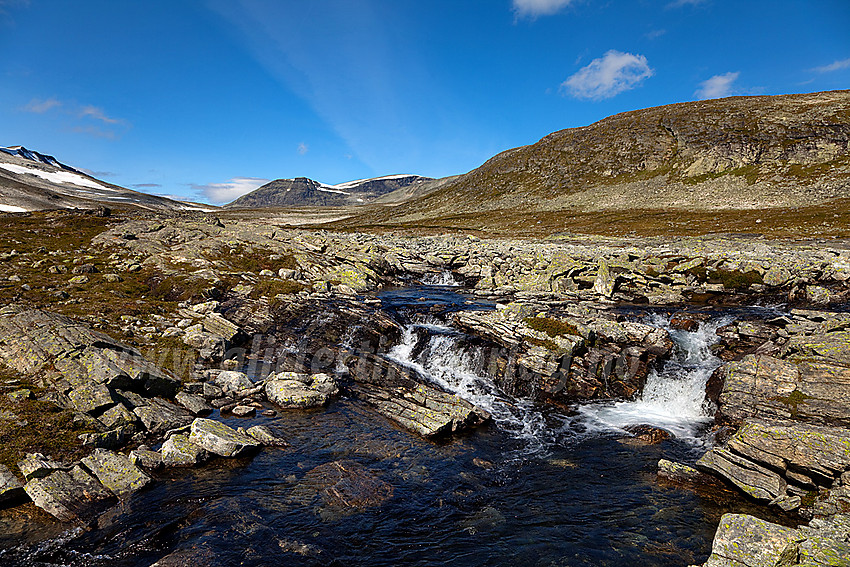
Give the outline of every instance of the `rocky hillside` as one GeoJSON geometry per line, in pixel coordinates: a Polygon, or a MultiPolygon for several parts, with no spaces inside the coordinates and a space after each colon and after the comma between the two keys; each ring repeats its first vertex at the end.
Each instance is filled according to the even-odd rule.
{"type": "Polygon", "coordinates": [[[619,212],[673,210],[690,212],[795,208],[823,205],[845,196],[850,183],[850,90],[799,95],[740,97],[676,104],[615,115],[588,126],[554,132],[532,145],[508,150],[429,195],[389,211],[376,211],[357,220],[362,223],[400,224],[453,218],[453,226],[471,227],[498,225],[502,217],[522,220],[520,213],[533,216],[545,225],[557,225],[562,212],[597,215],[619,212]]]}
{"type": "Polygon", "coordinates": [[[216,208],[206,205],[202,206],[138,192],[105,182],[60,162],[53,157],[18,146],[0,148],[0,212],[24,212],[55,209],[95,209],[103,206],[133,210],[162,211],[210,211],[216,208]]]}
{"type": "Polygon", "coordinates": [[[327,185],[305,177],[274,180],[226,205],[229,208],[300,207],[361,205],[383,197],[389,197],[390,201],[397,200],[404,200],[412,195],[418,196],[424,194],[435,180],[415,175],[392,175],[377,178],[358,180],[336,185],[327,185]]]}

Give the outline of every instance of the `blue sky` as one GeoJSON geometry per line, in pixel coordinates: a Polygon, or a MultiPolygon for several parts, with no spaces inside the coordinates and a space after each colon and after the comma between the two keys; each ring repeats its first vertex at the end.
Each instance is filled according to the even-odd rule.
{"type": "Polygon", "coordinates": [[[403,172],[438,177],[470,171],[502,150],[534,142],[554,130],[585,125],[619,112],[677,102],[742,94],[778,94],[850,88],[850,1],[718,0],[238,0],[178,1],[0,0],[0,145],[24,145],[90,171],[106,181],[148,192],[213,203],[226,202],[270,179],[305,176],[330,184],[403,172]]]}

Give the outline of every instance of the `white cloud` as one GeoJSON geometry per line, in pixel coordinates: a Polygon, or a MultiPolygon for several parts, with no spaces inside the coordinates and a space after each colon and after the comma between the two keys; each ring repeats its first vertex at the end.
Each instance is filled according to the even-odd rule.
{"type": "Polygon", "coordinates": [[[700,87],[694,94],[700,99],[709,99],[726,97],[734,94],[733,83],[739,78],[740,72],[729,72],[721,75],[716,75],[700,83],[700,87]]]}
{"type": "Polygon", "coordinates": [[[101,108],[90,105],[82,107],[79,111],[79,117],[84,118],[89,117],[103,122],[107,124],[123,124],[124,120],[108,117],[101,108]]]}
{"type": "Polygon", "coordinates": [[[309,147],[306,143],[302,142],[300,143],[299,143],[297,147],[297,151],[299,155],[304,155],[309,152],[309,147]]]}
{"type": "Polygon", "coordinates": [[[610,50],[603,57],[595,59],[589,64],[570,77],[561,85],[562,89],[575,98],[597,100],[610,98],[622,92],[635,88],[645,79],[653,76],[654,70],[650,68],[645,56],[610,50]]]}
{"type": "Polygon", "coordinates": [[[827,73],[850,68],[850,58],[842,60],[838,60],[828,65],[816,67],[811,70],[819,73],[827,73]]]}
{"type": "Polygon", "coordinates": [[[55,98],[52,97],[46,100],[32,99],[27,105],[23,107],[23,111],[42,114],[54,108],[62,106],[62,103],[55,98]]]}
{"type": "Polygon", "coordinates": [[[214,203],[225,203],[230,202],[243,195],[252,191],[269,182],[268,179],[245,177],[236,177],[226,182],[220,183],[213,183],[204,185],[196,184],[190,184],[193,189],[214,203]]]}
{"type": "Polygon", "coordinates": [[[543,15],[551,15],[556,13],[573,2],[573,0],[513,0],[513,7],[514,11],[518,17],[530,17],[532,18],[543,15]]]}

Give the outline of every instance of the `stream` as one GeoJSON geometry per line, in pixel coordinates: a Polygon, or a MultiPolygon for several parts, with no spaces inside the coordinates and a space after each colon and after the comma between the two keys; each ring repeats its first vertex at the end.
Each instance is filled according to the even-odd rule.
{"type": "MultiPolygon", "coordinates": [[[[433,311],[495,308],[461,293],[452,280],[438,278],[421,285],[379,293],[384,309],[407,324],[403,339],[386,355],[492,413],[493,423],[458,438],[435,444],[404,431],[357,401],[343,396],[321,411],[281,413],[277,418],[223,418],[232,428],[264,424],[274,429],[291,444],[286,449],[266,449],[250,459],[218,460],[195,470],[172,469],[159,475],[162,480],[101,518],[94,530],[69,532],[28,508],[0,513],[0,566],[147,567],[167,556],[159,565],[210,565],[471,566],[555,566],[610,565],[681,566],[706,560],[717,523],[724,512],[753,510],[735,497],[721,503],[685,489],[659,484],[655,474],[659,458],[691,463],[704,451],[712,418],[703,400],[705,381],[720,363],[710,352],[715,330],[736,315],[719,310],[695,332],[670,330],[676,345],[674,357],[649,377],[643,394],[634,401],[584,404],[568,410],[508,397],[481,371],[480,353],[433,311]],[[328,462],[356,471],[374,490],[346,507],[338,505],[323,493],[328,462]],[[631,444],[625,426],[647,424],[667,429],[673,436],[656,445],[631,444]],[[423,339],[426,348],[414,348],[423,339]]],[[[635,311],[631,317],[666,328],[670,318],[652,311],[635,311]]]]}

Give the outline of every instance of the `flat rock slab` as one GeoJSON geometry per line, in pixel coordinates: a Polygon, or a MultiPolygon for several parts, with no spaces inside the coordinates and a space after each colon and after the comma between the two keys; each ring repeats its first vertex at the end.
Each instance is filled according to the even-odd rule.
{"type": "Polygon", "coordinates": [[[133,410],[134,414],[140,418],[146,430],[154,434],[161,434],[168,430],[185,426],[190,424],[195,417],[185,409],[160,398],[151,399],[147,405],[137,407],[133,410]]]}
{"type": "Polygon", "coordinates": [[[97,384],[91,383],[85,384],[70,391],[68,395],[75,409],[80,412],[85,413],[94,413],[115,404],[109,388],[102,384],[97,384]]]}
{"type": "Polygon", "coordinates": [[[14,504],[25,498],[26,494],[21,483],[8,467],[0,464],[0,507],[9,504],[14,504]]]}
{"type": "Polygon", "coordinates": [[[742,360],[725,364],[720,371],[724,383],[718,401],[718,405],[721,421],[737,424],[750,417],[758,417],[772,419],[791,419],[808,423],[850,426],[850,368],[822,361],[810,360],[796,363],[763,355],[747,355],[742,360]]]}
{"type": "Polygon", "coordinates": [[[79,466],[75,466],[69,471],[56,471],[45,477],[32,480],[25,485],[24,489],[36,505],[43,509],[61,521],[75,521],[86,523],[95,517],[107,507],[112,501],[113,495],[96,480],[79,466]]]}
{"type": "Polygon", "coordinates": [[[260,443],[253,437],[240,433],[220,422],[208,419],[198,418],[192,423],[189,441],[214,454],[226,457],[235,457],[246,453],[257,448],[260,443]]]}
{"type": "Polygon", "coordinates": [[[243,391],[252,389],[256,386],[245,373],[236,371],[221,371],[215,379],[215,384],[222,389],[225,394],[233,394],[238,395],[243,391]]]}
{"type": "MultiPolygon", "coordinates": [[[[712,552],[704,567],[751,567],[780,565],[780,559],[787,548],[792,545],[798,534],[795,529],[777,525],[744,514],[723,514],[712,545],[712,552]]],[[[789,567],[797,562],[788,562],[789,567]]]]}
{"type": "Polygon", "coordinates": [[[119,497],[124,497],[147,486],[152,480],[149,476],[133,464],[127,457],[111,451],[97,448],[90,456],[81,460],[81,464],[93,474],[106,488],[119,497]]]}
{"type": "Polygon", "coordinates": [[[178,434],[170,437],[164,442],[161,448],[161,457],[162,463],[165,467],[186,466],[193,466],[205,461],[208,457],[207,452],[201,447],[189,441],[188,435],[178,434]]]}
{"type": "Polygon", "coordinates": [[[412,388],[382,388],[377,386],[355,387],[357,395],[371,405],[380,413],[407,429],[426,437],[437,437],[465,430],[481,424],[491,418],[487,412],[458,397],[423,385],[412,388]]]}

